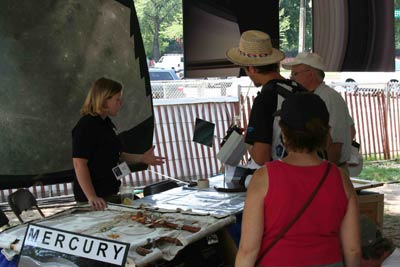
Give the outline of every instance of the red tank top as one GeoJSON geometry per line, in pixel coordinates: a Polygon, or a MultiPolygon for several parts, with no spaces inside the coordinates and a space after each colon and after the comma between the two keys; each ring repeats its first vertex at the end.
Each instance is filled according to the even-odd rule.
{"type": "MultiPolygon", "coordinates": [[[[324,183],[315,197],[303,214],[291,228],[258,263],[262,266],[308,266],[329,264],[342,261],[339,239],[339,229],[343,218],[346,212],[348,200],[344,190],[340,173],[336,165],[332,167],[324,183]]],[[[327,166],[327,161],[317,166],[295,166],[279,161],[274,161],[266,164],[269,177],[269,185],[267,194],[264,200],[264,231],[260,253],[269,245],[280,232],[295,216],[305,203],[319,182],[327,166]]]]}

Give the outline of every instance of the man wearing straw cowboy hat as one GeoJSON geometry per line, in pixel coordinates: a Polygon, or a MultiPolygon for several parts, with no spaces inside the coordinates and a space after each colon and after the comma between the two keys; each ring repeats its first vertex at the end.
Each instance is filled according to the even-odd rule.
{"type": "Polygon", "coordinates": [[[251,145],[249,152],[251,156],[253,166],[258,167],[273,159],[281,158],[284,154],[284,149],[280,139],[280,130],[273,114],[280,106],[286,96],[292,93],[305,90],[295,82],[286,79],[279,74],[279,62],[285,58],[284,53],[277,49],[272,47],[270,36],[266,33],[256,30],[250,30],[242,33],[238,47],[230,48],[226,53],[227,59],[239,66],[243,68],[249,78],[253,81],[254,85],[258,87],[262,86],[261,91],[254,100],[246,133],[245,142],[251,145]]]}

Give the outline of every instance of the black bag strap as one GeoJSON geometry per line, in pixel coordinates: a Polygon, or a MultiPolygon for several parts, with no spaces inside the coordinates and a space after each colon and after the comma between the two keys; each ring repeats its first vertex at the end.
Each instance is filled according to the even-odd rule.
{"type": "Polygon", "coordinates": [[[290,90],[286,88],[282,87],[278,82],[275,87],[275,89],[278,95],[280,95],[284,98],[286,98],[293,94],[295,89],[292,86],[292,90],[290,90]]]}
{"type": "Polygon", "coordinates": [[[263,257],[263,256],[267,254],[270,249],[281,239],[284,235],[294,224],[301,216],[310,204],[318,192],[325,180],[329,172],[331,167],[331,163],[329,161],[328,164],[322,177],[320,181],[304,205],[289,224],[284,228],[282,230],[270,244],[262,252],[256,262],[255,266],[259,266],[259,262],[263,257]]]}

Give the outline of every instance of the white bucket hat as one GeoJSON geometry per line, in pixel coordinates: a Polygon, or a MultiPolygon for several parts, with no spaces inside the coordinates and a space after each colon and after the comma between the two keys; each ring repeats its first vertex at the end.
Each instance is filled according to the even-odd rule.
{"type": "Polygon", "coordinates": [[[325,71],[326,68],[324,63],[323,62],[322,57],[315,53],[305,52],[300,52],[292,61],[282,64],[283,68],[290,70],[291,70],[292,66],[302,64],[307,65],[320,70],[325,71]]]}
{"type": "Polygon", "coordinates": [[[227,59],[237,65],[242,66],[261,66],[268,65],[280,62],[285,57],[284,53],[279,50],[272,47],[271,39],[269,35],[261,31],[253,30],[248,30],[250,31],[243,32],[240,39],[239,47],[235,47],[227,50],[226,55],[227,59]]]}

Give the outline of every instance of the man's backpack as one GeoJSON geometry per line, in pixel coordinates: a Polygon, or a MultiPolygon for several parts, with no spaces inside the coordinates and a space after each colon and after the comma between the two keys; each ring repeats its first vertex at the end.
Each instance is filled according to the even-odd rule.
{"type": "MultiPolygon", "coordinates": [[[[307,90],[302,86],[296,82],[291,80],[285,79],[287,80],[274,80],[267,85],[273,88],[267,90],[274,90],[277,94],[277,109],[275,110],[280,110],[283,101],[292,94],[300,92],[306,92],[307,90]]],[[[281,134],[281,130],[279,126],[279,117],[274,119],[273,128],[273,132],[271,150],[272,159],[274,160],[283,158],[287,154],[283,145],[281,134]]]]}

